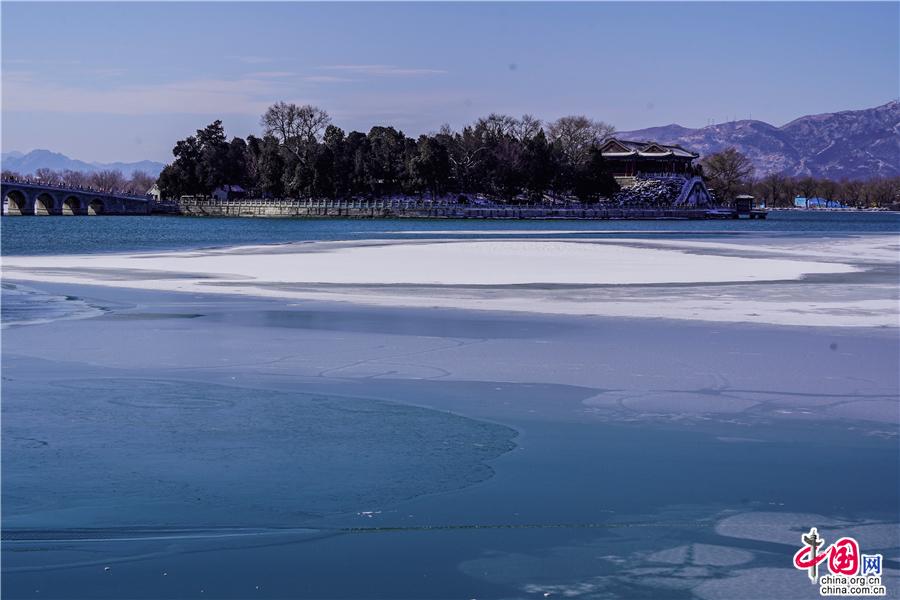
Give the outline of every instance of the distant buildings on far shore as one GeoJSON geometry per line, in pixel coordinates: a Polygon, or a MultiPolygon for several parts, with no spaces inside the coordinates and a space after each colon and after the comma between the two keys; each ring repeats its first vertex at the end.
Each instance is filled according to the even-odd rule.
{"type": "Polygon", "coordinates": [[[849,207],[839,201],[818,197],[807,198],[802,196],[796,196],[794,199],[794,206],[798,208],[847,208],[849,207]]]}

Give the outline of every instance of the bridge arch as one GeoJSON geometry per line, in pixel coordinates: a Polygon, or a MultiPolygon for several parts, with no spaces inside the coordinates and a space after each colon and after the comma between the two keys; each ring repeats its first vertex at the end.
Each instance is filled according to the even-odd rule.
{"type": "Polygon", "coordinates": [[[34,215],[52,215],[55,211],[55,202],[53,196],[46,192],[38,194],[35,199],[34,206],[34,215]]]}
{"type": "Polygon", "coordinates": [[[82,213],[81,203],[81,199],[71,194],[70,196],[66,197],[63,203],[61,211],[63,215],[78,215],[82,213]]]}
{"type": "Polygon", "coordinates": [[[0,181],[0,196],[3,200],[3,214],[16,215],[39,215],[102,214],[106,215],[129,214],[150,214],[152,205],[149,197],[142,197],[121,193],[89,192],[83,189],[46,185],[35,181],[3,177],[0,181]]]}
{"type": "Polygon", "coordinates": [[[93,216],[98,215],[102,215],[105,211],[106,208],[104,202],[99,198],[94,198],[90,200],[87,209],[87,214],[93,216]]]}
{"type": "Polygon", "coordinates": [[[5,205],[4,209],[6,215],[23,215],[29,213],[28,200],[24,192],[17,190],[9,190],[4,196],[3,201],[5,205]]]}

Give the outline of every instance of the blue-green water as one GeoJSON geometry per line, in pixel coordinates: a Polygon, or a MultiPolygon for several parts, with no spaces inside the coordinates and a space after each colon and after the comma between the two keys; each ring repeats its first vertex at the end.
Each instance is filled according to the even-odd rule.
{"type": "MultiPolygon", "coordinates": [[[[105,252],[139,251],[322,240],[343,240],[408,237],[412,238],[451,232],[456,237],[468,237],[458,232],[483,232],[467,234],[476,237],[484,232],[527,233],[563,230],[581,236],[656,235],[701,236],[755,234],[793,235],[900,233],[900,213],[787,211],[774,211],[765,221],[749,220],[715,220],[693,221],[659,220],[586,221],[558,220],[423,220],[404,219],[382,220],[209,218],[191,217],[54,217],[10,218],[2,220],[2,255],[79,254],[105,252]]],[[[552,234],[563,237],[571,234],[552,234]]]]}
{"type": "MultiPolygon", "coordinates": [[[[818,598],[817,588],[789,564],[802,532],[815,525],[832,541],[841,532],[859,537],[863,551],[884,553],[886,567],[897,571],[900,457],[896,422],[867,417],[896,400],[898,351],[895,330],[800,328],[388,308],[148,291],[5,281],[3,295],[2,505],[3,511],[2,594],[4,598],[664,598],[818,598]],[[664,409],[640,403],[653,395],[671,398],[664,409]],[[750,525],[726,527],[732,517],[750,525]]],[[[805,236],[811,238],[900,232],[898,214],[779,212],[764,221],[605,221],[293,220],[96,217],[3,218],[3,255],[141,251],[245,244],[397,237],[521,235],[627,237],[805,236]]],[[[888,597],[897,597],[900,580],[888,579],[888,597]]]]}
{"type": "MultiPolygon", "coordinates": [[[[804,574],[789,566],[802,529],[817,525],[830,542],[838,536],[837,521],[870,552],[883,552],[887,567],[897,569],[898,444],[894,424],[783,415],[829,396],[832,404],[887,401],[898,357],[895,339],[883,333],[676,323],[325,305],[286,306],[278,300],[230,298],[52,285],[46,293],[60,297],[85,296],[115,308],[100,316],[5,329],[3,351],[3,598],[409,598],[804,598],[819,597],[804,574]],[[669,416],[614,406],[608,413],[591,409],[590,399],[612,392],[638,398],[649,387],[674,394],[669,416]],[[737,413],[690,416],[686,396],[757,399],[759,404],[737,413]],[[545,383],[544,362],[565,373],[572,384],[545,383]],[[760,596],[741,595],[748,585],[766,585],[760,596]],[[594,372],[596,387],[574,384],[594,372]],[[721,528],[732,516],[750,525],[721,528]]],[[[897,597],[897,580],[890,579],[888,597],[897,597]]]]}

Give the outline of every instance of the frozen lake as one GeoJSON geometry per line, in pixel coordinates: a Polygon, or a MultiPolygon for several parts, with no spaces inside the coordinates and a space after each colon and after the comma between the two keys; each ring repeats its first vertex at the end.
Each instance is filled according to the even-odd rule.
{"type": "MultiPolygon", "coordinates": [[[[865,553],[883,553],[889,598],[900,591],[900,420],[897,328],[876,302],[896,302],[896,271],[889,240],[839,235],[819,241],[721,238],[699,247],[695,235],[600,246],[597,256],[623,246],[637,265],[648,255],[724,266],[780,263],[782,281],[730,281],[705,271],[682,283],[604,284],[602,269],[593,283],[580,284],[578,265],[595,259],[574,254],[564,282],[542,286],[538,269],[503,275],[525,283],[491,286],[467,284],[465,271],[446,271],[462,281],[398,285],[311,281],[309,268],[283,269],[285,280],[254,270],[253,257],[291,256],[292,247],[126,257],[97,255],[89,261],[4,256],[2,418],[3,598],[615,598],[815,598],[818,588],[790,564],[802,533],[815,526],[828,542],[854,535],[865,553]],[[568,314],[564,308],[588,303],[648,306],[665,318],[568,314]],[[720,321],[675,310],[704,303],[720,310],[720,321]],[[755,317],[732,323],[736,305],[754,305],[755,317]],[[546,313],[504,309],[516,303],[540,302],[546,313]],[[222,272],[197,273],[198,259],[222,272]]],[[[314,261],[321,246],[310,245],[296,261],[314,261]]],[[[503,244],[464,247],[493,252],[503,244]]],[[[354,239],[343,247],[362,252],[354,239]]]]}
{"type": "Polygon", "coordinates": [[[814,597],[815,588],[789,564],[800,529],[817,525],[826,537],[843,528],[856,533],[865,548],[897,556],[898,450],[895,395],[897,348],[894,334],[863,329],[783,328],[660,321],[509,315],[466,311],[385,309],[311,303],[289,308],[274,300],[64,286],[49,290],[107,308],[102,317],[6,328],[4,334],[3,443],[4,597],[197,597],[362,597],[377,589],[380,597],[543,597],[544,593],[590,596],[738,597],[757,576],[772,585],[772,597],[814,597]]]}

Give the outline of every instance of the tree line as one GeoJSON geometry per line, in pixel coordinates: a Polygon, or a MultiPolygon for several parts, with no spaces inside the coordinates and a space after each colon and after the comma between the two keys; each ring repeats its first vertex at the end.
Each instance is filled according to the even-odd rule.
{"type": "Polygon", "coordinates": [[[3,179],[36,180],[46,184],[63,186],[73,188],[93,189],[108,192],[117,192],[138,195],[145,195],[156,182],[155,178],[142,171],[134,171],[128,178],[119,170],[104,170],[89,172],[68,169],[60,171],[47,168],[37,168],[33,174],[24,176],[17,172],[9,170],[3,170],[2,175],[3,179]]]}
{"type": "Polygon", "coordinates": [[[175,198],[185,195],[209,196],[220,185],[240,185],[253,197],[328,198],[334,199],[368,197],[483,194],[502,201],[540,201],[548,198],[574,198],[588,203],[613,194],[619,190],[599,151],[599,143],[614,133],[612,125],[582,116],[567,116],[546,124],[529,115],[518,118],[494,113],[456,132],[444,125],[439,132],[412,138],[391,126],[374,126],[366,133],[355,131],[347,132],[332,124],[327,112],[317,107],[279,102],[269,107],[260,120],[264,135],[227,139],[220,120],[177,142],[173,150],[174,161],[164,168],[157,183],[164,197],[175,198]]]}
{"type": "Polygon", "coordinates": [[[866,208],[887,208],[900,204],[900,177],[884,178],[874,178],[867,180],[835,180],[810,176],[792,177],[780,174],[770,174],[757,179],[753,177],[753,165],[749,159],[733,147],[707,157],[702,162],[704,176],[709,187],[718,198],[728,200],[739,194],[751,194],[758,200],[764,200],[767,207],[794,207],[794,198],[800,196],[808,199],[817,197],[840,202],[851,207],[866,208]]]}
{"type": "Polygon", "coordinates": [[[875,178],[867,180],[842,180],[836,181],[824,178],[804,177],[791,177],[773,174],[752,181],[748,187],[749,192],[756,197],[764,199],[769,207],[782,207],[793,206],[795,197],[800,196],[808,199],[816,197],[839,201],[848,206],[862,208],[888,208],[900,204],[900,177],[882,178],[875,178]]]}

